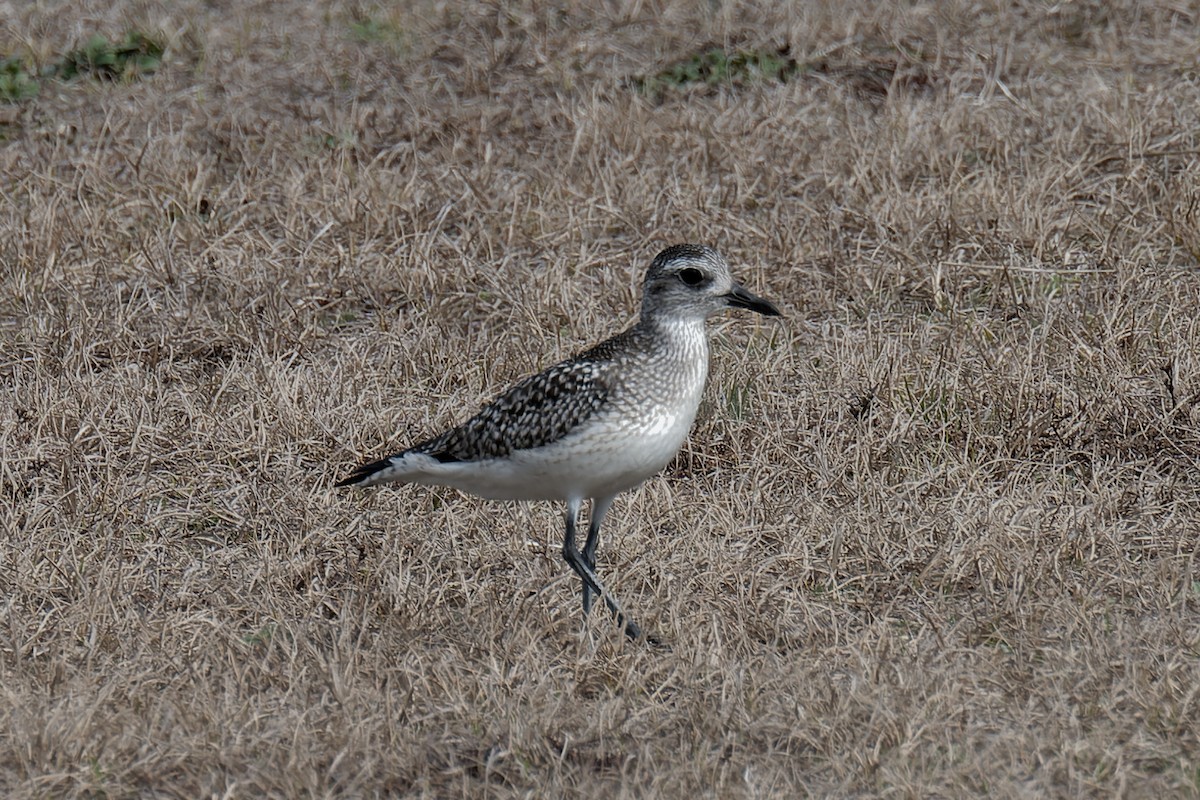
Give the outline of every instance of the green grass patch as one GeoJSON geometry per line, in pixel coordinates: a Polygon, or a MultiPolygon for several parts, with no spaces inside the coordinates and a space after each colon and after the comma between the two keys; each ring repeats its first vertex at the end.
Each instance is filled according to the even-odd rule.
{"type": "Polygon", "coordinates": [[[276,623],[271,622],[263,625],[257,630],[242,637],[244,643],[253,646],[268,645],[275,635],[277,627],[276,623]]]}
{"type": "Polygon", "coordinates": [[[726,411],[730,417],[739,421],[746,419],[752,399],[752,391],[750,385],[740,385],[734,384],[726,388],[726,411]]]}
{"type": "Polygon", "coordinates": [[[80,47],[68,52],[53,67],[52,75],[63,80],[70,80],[85,76],[108,81],[133,81],[152,74],[161,66],[165,46],[157,39],[135,31],[126,33],[123,39],[114,42],[99,34],[94,34],[80,47]]]}
{"type": "Polygon", "coordinates": [[[405,56],[411,49],[411,35],[393,17],[386,13],[363,14],[354,15],[347,23],[349,36],[354,41],[370,47],[381,48],[397,56],[405,56]]]}
{"type": "Polygon", "coordinates": [[[801,68],[794,59],[790,57],[788,48],[741,50],[728,51],[718,47],[711,47],[682,59],[653,75],[633,77],[633,85],[644,95],[652,99],[659,99],[665,92],[695,86],[742,85],[772,81],[785,82],[801,68]]]}
{"type": "Polygon", "coordinates": [[[364,42],[396,44],[401,41],[403,34],[401,30],[389,20],[371,16],[354,18],[349,24],[350,34],[354,39],[364,42]]]}
{"type": "Polygon", "coordinates": [[[35,97],[38,93],[39,87],[35,76],[21,58],[13,57],[0,58],[0,102],[7,103],[16,103],[35,97]]]}
{"type": "Polygon", "coordinates": [[[44,67],[40,71],[19,57],[0,57],[0,103],[13,104],[32,99],[39,94],[41,80],[55,79],[69,81],[87,77],[99,80],[132,82],[154,74],[162,64],[165,46],[158,38],[132,30],[118,41],[112,41],[100,34],[91,35],[80,47],[70,50],[44,67]]]}

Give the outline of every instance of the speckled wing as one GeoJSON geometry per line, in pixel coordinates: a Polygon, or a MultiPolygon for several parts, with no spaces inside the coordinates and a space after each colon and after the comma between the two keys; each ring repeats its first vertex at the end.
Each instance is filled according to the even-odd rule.
{"type": "Polygon", "coordinates": [[[604,380],[605,363],[581,357],[563,362],[520,382],[490,403],[468,421],[434,438],[413,447],[408,451],[430,455],[443,462],[474,461],[505,457],[514,452],[543,446],[559,440],[595,413],[604,403],[608,395],[608,388],[604,380]]]}

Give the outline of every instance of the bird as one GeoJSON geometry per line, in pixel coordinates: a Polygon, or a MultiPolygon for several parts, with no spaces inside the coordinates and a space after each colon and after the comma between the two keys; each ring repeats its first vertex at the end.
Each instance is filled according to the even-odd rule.
{"type": "Polygon", "coordinates": [[[681,243],[660,251],[645,271],[639,320],[624,331],[513,385],[460,425],[394,454],[359,466],[335,486],[364,488],[390,482],[452,487],[484,499],[565,502],[566,508],[562,557],[581,581],[583,614],[586,619],[599,596],[629,639],[642,639],[642,632],[599,578],[595,564],[601,526],[615,498],[661,471],[682,446],[695,418],[707,377],[709,353],[706,319],[728,308],[746,309],[768,317],[782,316],[775,304],[752,293],[733,280],[727,260],[713,247],[681,243]],[[577,523],[584,500],[592,503],[588,530],[582,551],[577,547],[577,523]]]}

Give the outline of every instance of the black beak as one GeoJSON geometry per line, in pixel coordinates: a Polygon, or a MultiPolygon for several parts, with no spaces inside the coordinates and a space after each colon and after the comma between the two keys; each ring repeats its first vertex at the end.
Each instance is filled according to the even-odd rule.
{"type": "Polygon", "coordinates": [[[766,299],[757,296],[735,283],[731,291],[723,296],[730,307],[742,308],[750,310],[766,316],[781,316],[781,313],[775,305],[766,299]]]}

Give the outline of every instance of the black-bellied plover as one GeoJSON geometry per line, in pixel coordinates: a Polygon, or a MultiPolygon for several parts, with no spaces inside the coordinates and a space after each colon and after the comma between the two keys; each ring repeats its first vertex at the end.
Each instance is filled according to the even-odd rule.
{"type": "Polygon", "coordinates": [[[669,247],[657,255],[645,275],[640,320],[624,332],[515,385],[461,425],[392,456],[361,466],[336,485],[366,487],[387,482],[445,485],[485,498],[512,500],[553,500],[567,502],[563,557],[581,580],[584,615],[590,612],[594,595],[602,598],[630,639],[642,633],[597,577],[595,559],[601,524],[615,497],[663,469],[680,448],[695,417],[706,380],[709,350],[704,320],[727,307],[744,308],[769,316],[781,315],[776,306],[733,282],[726,260],[713,248],[688,244],[669,247]],[[576,546],[576,524],[583,500],[592,500],[589,529],[582,553],[576,546]]]}

